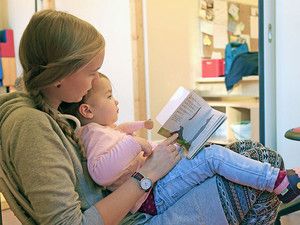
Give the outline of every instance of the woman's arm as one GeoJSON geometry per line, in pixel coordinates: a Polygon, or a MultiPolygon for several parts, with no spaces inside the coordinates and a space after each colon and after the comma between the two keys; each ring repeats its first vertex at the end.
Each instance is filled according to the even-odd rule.
{"type": "MultiPolygon", "coordinates": [[[[144,192],[140,189],[138,184],[134,179],[130,179],[122,185],[115,191],[111,194],[102,200],[96,203],[96,207],[102,217],[105,224],[111,225],[118,224],[126,215],[129,211],[135,204],[138,199],[143,196],[144,192]]],[[[177,134],[167,139],[163,142],[159,144],[156,148],[154,152],[146,161],[143,167],[139,171],[145,176],[150,178],[153,182],[155,182],[162,177],[179,161],[180,157],[177,150],[173,144],[177,137],[177,134]]]]}

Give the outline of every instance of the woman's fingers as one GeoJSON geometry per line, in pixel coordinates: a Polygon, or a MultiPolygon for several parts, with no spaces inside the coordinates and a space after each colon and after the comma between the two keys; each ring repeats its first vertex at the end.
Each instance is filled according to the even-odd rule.
{"type": "Polygon", "coordinates": [[[178,137],[178,134],[176,133],[174,134],[168,138],[164,140],[161,144],[165,145],[166,146],[167,146],[174,143],[178,137]]]}

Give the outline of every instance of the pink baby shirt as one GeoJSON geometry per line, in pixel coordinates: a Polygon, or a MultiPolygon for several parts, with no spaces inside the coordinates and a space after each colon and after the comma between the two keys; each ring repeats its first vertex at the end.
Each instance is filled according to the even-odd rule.
{"type": "MultiPolygon", "coordinates": [[[[144,128],[144,121],[139,121],[135,122],[125,123],[114,128],[98,125],[100,124],[92,123],[88,124],[80,128],[78,132],[82,140],[87,152],[87,161],[89,173],[94,181],[98,184],[106,187],[111,190],[114,190],[131,177],[131,175],[143,165],[145,160],[140,144],[133,138],[132,134],[139,129],[144,128]]],[[[147,197],[148,193],[145,194],[136,204],[131,210],[131,212],[136,212],[140,207],[147,197]]]]}

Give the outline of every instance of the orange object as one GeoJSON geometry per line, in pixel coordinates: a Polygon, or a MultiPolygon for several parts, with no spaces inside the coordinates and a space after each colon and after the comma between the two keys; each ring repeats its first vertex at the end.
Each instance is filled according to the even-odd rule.
{"type": "Polygon", "coordinates": [[[2,59],[1,57],[2,63],[3,76],[2,80],[3,86],[14,86],[16,78],[16,65],[15,58],[3,57],[2,59]]]}

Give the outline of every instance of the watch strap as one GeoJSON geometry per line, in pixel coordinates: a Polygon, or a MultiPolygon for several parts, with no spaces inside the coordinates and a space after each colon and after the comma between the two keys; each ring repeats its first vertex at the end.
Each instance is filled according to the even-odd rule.
{"type": "Polygon", "coordinates": [[[138,180],[139,181],[140,181],[145,177],[141,174],[142,173],[136,172],[131,176],[134,178],[138,180]]]}

